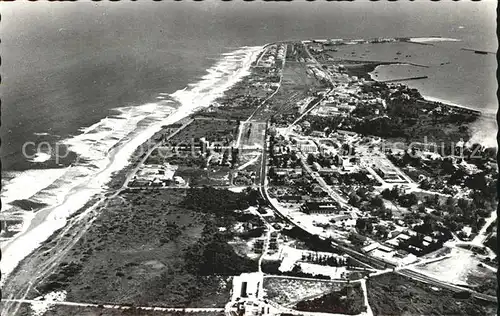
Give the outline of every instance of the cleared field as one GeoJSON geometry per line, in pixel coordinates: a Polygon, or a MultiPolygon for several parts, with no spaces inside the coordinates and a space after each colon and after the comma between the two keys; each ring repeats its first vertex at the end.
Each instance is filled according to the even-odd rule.
{"type": "Polygon", "coordinates": [[[240,150],[243,151],[247,147],[256,147],[263,148],[265,132],[266,128],[266,122],[257,122],[251,121],[242,123],[240,136],[239,140],[240,150]]]}
{"type": "Polygon", "coordinates": [[[495,271],[485,268],[480,259],[468,250],[456,247],[451,250],[452,256],[443,260],[431,263],[416,266],[415,270],[431,275],[438,279],[457,284],[466,284],[474,287],[480,292],[494,296],[496,295],[497,280],[495,271]]]}
{"type": "Polygon", "coordinates": [[[291,279],[266,277],[263,284],[266,294],[266,298],[279,304],[286,305],[292,305],[302,300],[341,289],[344,285],[339,283],[322,281],[314,281],[295,279],[291,279]]]}
{"type": "Polygon", "coordinates": [[[182,177],[191,187],[196,187],[205,185],[214,186],[227,186],[231,184],[231,178],[232,176],[230,168],[222,166],[220,167],[211,167],[206,170],[202,169],[198,167],[184,166],[179,166],[174,175],[182,177]]]}
{"type": "Polygon", "coordinates": [[[212,142],[217,141],[228,143],[236,139],[239,124],[238,124],[237,120],[208,118],[196,118],[192,123],[170,139],[169,144],[174,145],[180,143],[185,144],[189,144],[193,141],[204,137],[208,141],[212,142]]]}
{"type": "Polygon", "coordinates": [[[296,89],[302,89],[306,90],[311,88],[309,87],[318,85],[318,81],[316,79],[311,73],[307,66],[303,63],[297,62],[289,62],[285,67],[283,71],[283,76],[282,85],[288,87],[296,89]]]}

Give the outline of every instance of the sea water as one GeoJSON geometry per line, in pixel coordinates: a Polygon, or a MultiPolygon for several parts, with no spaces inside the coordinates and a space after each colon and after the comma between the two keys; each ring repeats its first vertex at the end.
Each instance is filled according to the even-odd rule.
{"type": "MultiPolygon", "coordinates": [[[[496,51],[494,2],[442,4],[441,11],[424,3],[374,3],[359,1],[352,3],[307,2],[279,3],[240,3],[209,1],[191,3],[185,2],[151,2],[136,6],[132,3],[66,3],[55,6],[38,2],[25,6],[19,3],[2,4],[2,115],[1,137],[2,179],[2,215],[13,213],[24,215],[28,223],[35,215],[29,210],[18,209],[9,204],[17,200],[26,199],[48,205],[44,214],[50,214],[36,230],[22,235],[17,241],[24,246],[13,251],[8,242],[3,243],[2,274],[11,271],[21,259],[43,242],[53,231],[65,225],[67,218],[93,196],[103,194],[112,173],[124,167],[135,149],[163,125],[175,121],[208,104],[248,72],[249,63],[263,44],[277,40],[319,38],[354,38],[440,36],[459,39],[462,46],[496,51]],[[24,154],[22,148],[26,142],[59,144],[71,153],[61,160],[46,147],[27,146],[24,154]]],[[[492,94],[494,69],[471,67],[468,71],[471,77],[487,83],[488,88],[479,94],[492,94]]],[[[467,89],[471,82],[464,81],[452,89],[455,95],[461,98],[479,92],[467,89]]],[[[453,67],[439,67],[445,78],[453,79],[453,67]]],[[[448,84],[445,79],[432,84],[438,92],[448,84]]],[[[455,67],[465,67],[469,60],[465,59],[455,67]]],[[[443,50],[443,60],[447,60],[448,50],[443,50]]]]}

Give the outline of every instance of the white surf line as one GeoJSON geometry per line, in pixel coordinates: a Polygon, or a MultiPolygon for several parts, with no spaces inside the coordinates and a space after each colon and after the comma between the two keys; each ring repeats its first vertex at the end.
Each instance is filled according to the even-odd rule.
{"type": "MultiPolygon", "coordinates": [[[[169,114],[165,120],[156,122],[126,142],[110,156],[106,156],[106,165],[90,179],[84,178],[71,188],[65,196],[64,200],[36,213],[40,220],[40,223],[20,234],[7,245],[2,247],[3,257],[0,285],[4,283],[8,276],[19,264],[25,258],[47,239],[57,230],[64,227],[67,223],[69,215],[86,205],[88,199],[103,192],[96,192],[111,179],[113,172],[121,170],[130,164],[129,160],[137,148],[143,144],[161,129],[161,125],[170,124],[179,120],[202,108],[208,106],[219,94],[224,92],[244,77],[249,74],[250,64],[257,56],[258,51],[262,51],[262,47],[254,47],[247,51],[237,71],[232,71],[233,75],[230,82],[221,86],[213,87],[213,82],[204,77],[196,84],[196,88],[186,92],[187,87],[169,95],[179,102],[181,106],[169,114]],[[216,92],[208,96],[202,92],[208,86],[216,92]],[[191,93],[187,98],[183,93],[191,93]],[[73,206],[68,209],[64,204],[73,206]]],[[[89,127],[81,129],[82,134],[69,139],[74,140],[90,132],[105,122],[104,119],[89,127]]],[[[217,64],[206,71],[210,73],[219,66],[217,64]]]]}
{"type": "Polygon", "coordinates": [[[50,305],[61,305],[65,306],[86,307],[92,307],[112,309],[132,309],[130,308],[146,310],[165,311],[174,311],[197,312],[223,312],[224,308],[203,307],[195,308],[170,307],[148,306],[136,306],[116,304],[97,304],[93,303],[73,302],[64,301],[42,300],[13,299],[2,299],[2,302],[11,302],[29,304],[38,304],[42,303],[50,305]]]}

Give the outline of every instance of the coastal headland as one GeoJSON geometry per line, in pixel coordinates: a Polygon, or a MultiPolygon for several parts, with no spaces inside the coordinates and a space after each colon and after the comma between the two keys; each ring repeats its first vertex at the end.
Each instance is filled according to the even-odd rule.
{"type": "Polygon", "coordinates": [[[496,150],[474,142],[470,125],[482,117],[481,111],[425,99],[418,91],[398,82],[374,81],[370,74],[376,67],[390,62],[333,57],[331,53],[343,45],[380,44],[398,42],[427,44],[444,39],[436,37],[362,40],[303,40],[277,42],[249,50],[236,77],[209,97],[193,97],[184,90],[174,94],[185,103],[124,148],[118,146],[109,160],[109,166],[89,184],[81,184],[66,201],[88,196],[84,203],[71,212],[41,209],[28,229],[8,241],[3,260],[10,260],[7,272],[2,268],[3,298],[0,311],[3,315],[60,315],[85,311],[86,315],[164,315],[183,313],[236,315],[242,313],[316,315],[327,313],[355,315],[379,315],[421,311],[430,300],[436,314],[494,315],[496,308],[496,207],[496,150]],[[46,234],[21,256],[9,255],[24,239],[43,230],[46,234]],[[392,305],[381,302],[391,296],[396,299],[392,305]],[[398,289],[391,291],[390,282],[397,281],[398,289]],[[442,293],[446,300],[436,300],[436,293],[442,293]],[[407,295],[419,296],[416,300],[407,300],[407,295]]]}

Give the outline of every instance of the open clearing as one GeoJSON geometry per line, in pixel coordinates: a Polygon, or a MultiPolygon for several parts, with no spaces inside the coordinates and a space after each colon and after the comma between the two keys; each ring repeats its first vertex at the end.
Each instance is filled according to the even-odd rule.
{"type": "Polygon", "coordinates": [[[257,147],[262,148],[263,146],[266,126],[266,122],[258,122],[250,121],[242,123],[240,137],[239,142],[240,150],[244,151],[243,150],[248,147],[257,147]]]}
{"type": "Polygon", "coordinates": [[[481,260],[470,251],[462,248],[454,247],[451,252],[451,256],[445,259],[431,263],[416,266],[413,270],[430,275],[435,278],[451,283],[478,286],[490,279],[496,280],[495,272],[485,268],[481,268],[481,260]]]}
{"type": "Polygon", "coordinates": [[[314,281],[294,279],[266,277],[263,284],[266,294],[266,298],[279,304],[288,305],[293,304],[299,301],[322,294],[341,289],[345,285],[340,283],[320,281],[314,281]]]}

